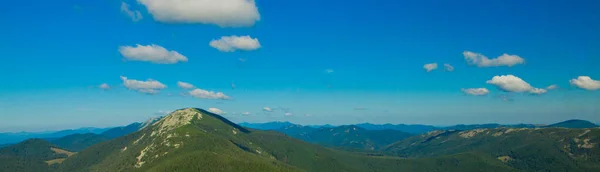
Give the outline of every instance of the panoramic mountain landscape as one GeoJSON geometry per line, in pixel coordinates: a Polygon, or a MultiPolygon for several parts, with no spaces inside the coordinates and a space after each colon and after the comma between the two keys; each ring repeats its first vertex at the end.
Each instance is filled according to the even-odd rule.
{"type": "MultiPolygon", "coordinates": [[[[500,126],[495,128],[484,127],[466,130],[440,129],[417,135],[390,129],[369,130],[353,125],[314,128],[288,123],[277,130],[262,130],[242,127],[217,114],[202,109],[188,108],[175,111],[166,116],[146,125],[138,125],[136,130],[115,138],[93,133],[69,135],[61,138],[48,140],[32,138],[0,149],[0,170],[5,171],[399,171],[533,171],[600,171],[599,160],[600,127],[588,128],[577,125],[569,127],[551,125],[533,128],[500,126]],[[308,133],[291,136],[284,134],[286,130],[297,133],[294,128],[302,128],[308,133]]],[[[117,127],[106,131],[117,130],[124,131],[124,127],[117,127]]],[[[556,124],[575,123],[570,120],[556,124]]],[[[576,124],[586,125],[588,124],[577,120],[576,124]]]]}
{"type": "Polygon", "coordinates": [[[344,172],[600,172],[600,0],[505,0],[501,1],[461,0],[314,0],[292,1],[237,0],[24,0],[0,2],[0,159],[0,172],[158,172],[183,171],[264,172],[279,171],[344,172]]]}

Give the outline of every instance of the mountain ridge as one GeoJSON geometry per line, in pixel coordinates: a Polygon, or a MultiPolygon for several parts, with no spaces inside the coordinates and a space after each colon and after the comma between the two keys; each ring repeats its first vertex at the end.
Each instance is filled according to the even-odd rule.
{"type": "Polygon", "coordinates": [[[459,155],[427,159],[405,159],[393,157],[373,157],[360,154],[326,148],[298,140],[277,132],[242,128],[248,131],[243,130],[225,118],[201,109],[193,108],[187,108],[175,111],[162,119],[147,127],[135,132],[109,141],[100,143],[82,151],[65,160],[60,167],[58,171],[175,171],[282,171],[391,171],[417,169],[421,171],[432,171],[439,168],[463,171],[467,168],[503,169],[497,171],[512,171],[508,167],[487,156],[482,156],[479,160],[466,157],[480,157],[480,155],[469,156],[459,155]],[[453,166],[450,162],[460,162],[474,165],[471,167],[453,166]],[[445,165],[433,166],[440,163],[445,165]]]}

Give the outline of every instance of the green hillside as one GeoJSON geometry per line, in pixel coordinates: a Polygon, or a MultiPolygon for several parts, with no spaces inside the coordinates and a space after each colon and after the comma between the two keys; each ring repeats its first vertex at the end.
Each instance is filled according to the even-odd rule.
{"type": "Polygon", "coordinates": [[[494,157],[505,162],[505,164],[514,168],[525,171],[600,171],[600,150],[597,145],[600,141],[600,128],[588,129],[542,128],[529,129],[527,128],[516,129],[512,128],[500,128],[498,129],[481,129],[462,131],[433,131],[419,136],[415,136],[390,145],[381,150],[393,155],[404,157],[417,157],[421,158],[434,157],[464,153],[482,153],[494,157]]]}
{"type": "Polygon", "coordinates": [[[128,135],[92,146],[65,160],[60,166],[59,171],[400,171],[404,170],[411,171],[461,171],[479,169],[486,169],[486,171],[512,171],[512,169],[493,157],[483,154],[468,153],[423,159],[410,159],[381,156],[369,156],[326,148],[299,140],[274,131],[268,131],[250,130],[239,126],[222,117],[200,109],[184,109],[176,111],[150,126],[128,135]]]}
{"type": "Polygon", "coordinates": [[[74,152],[80,151],[84,149],[97,143],[105,141],[111,139],[108,137],[103,135],[90,133],[86,133],[88,134],[74,134],[55,139],[50,140],[50,142],[60,147],[70,151],[76,151],[74,152]]]}
{"type": "Polygon", "coordinates": [[[341,126],[333,128],[322,128],[315,131],[311,133],[307,134],[307,141],[318,144],[330,147],[337,147],[346,149],[367,150],[375,150],[387,145],[401,140],[411,136],[411,134],[399,131],[393,130],[368,130],[352,125],[345,126],[341,126]]]}
{"type": "Polygon", "coordinates": [[[38,171],[53,171],[57,167],[59,163],[72,154],[72,153],[61,149],[42,139],[29,139],[17,144],[6,147],[0,149],[0,171],[15,172],[21,171],[25,172],[38,171]]]}

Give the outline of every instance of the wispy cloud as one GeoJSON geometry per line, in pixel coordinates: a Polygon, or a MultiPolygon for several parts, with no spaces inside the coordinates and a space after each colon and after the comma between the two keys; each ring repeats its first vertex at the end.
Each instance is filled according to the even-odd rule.
{"type": "Polygon", "coordinates": [[[463,55],[465,59],[469,65],[474,65],[480,67],[489,67],[504,66],[508,66],[510,67],[518,64],[522,64],[526,61],[524,59],[517,55],[512,55],[506,54],[506,53],[496,58],[492,59],[489,58],[481,54],[469,51],[465,51],[464,50],[463,55]]]}
{"type": "Polygon", "coordinates": [[[558,86],[555,84],[554,84],[547,86],[546,89],[549,90],[553,90],[558,89],[558,86]]]}
{"type": "Polygon", "coordinates": [[[142,15],[141,15],[140,11],[136,10],[130,10],[130,7],[128,3],[122,2],[121,5],[121,9],[120,7],[121,12],[122,12],[128,16],[132,19],[132,21],[136,22],[143,19],[142,15]]]}
{"type": "Polygon", "coordinates": [[[128,79],[127,77],[121,76],[121,80],[122,80],[125,87],[131,90],[136,90],[136,91],[148,94],[155,94],[159,92],[159,90],[161,90],[167,88],[167,86],[158,81],[152,79],[148,79],[145,81],[136,80],[132,79],[128,79]]]}
{"type": "Polygon", "coordinates": [[[195,88],[195,86],[191,84],[186,82],[178,81],[177,84],[180,88],[187,89],[191,89],[195,88]]]}
{"type": "Polygon", "coordinates": [[[101,84],[97,87],[101,88],[99,89],[108,90],[112,88],[106,83],[102,83],[104,84],[101,84]]]}
{"type": "Polygon", "coordinates": [[[220,109],[216,108],[209,108],[208,111],[216,114],[221,115],[225,113],[225,112],[220,109]]]}
{"type": "Polygon", "coordinates": [[[203,99],[221,99],[225,100],[226,99],[230,99],[230,97],[221,92],[217,92],[204,90],[202,89],[197,88],[188,92],[189,94],[190,95],[196,98],[203,99]]]}
{"type": "Polygon", "coordinates": [[[428,63],[430,64],[426,64],[422,67],[428,72],[430,72],[438,68],[438,64],[436,63],[428,63]]]}
{"type": "Polygon", "coordinates": [[[446,71],[450,72],[454,71],[454,67],[449,64],[444,64],[445,70],[446,71]]]}
{"type": "Polygon", "coordinates": [[[469,95],[479,96],[483,96],[488,94],[491,92],[486,88],[464,88],[460,90],[462,91],[462,92],[469,95]]]}

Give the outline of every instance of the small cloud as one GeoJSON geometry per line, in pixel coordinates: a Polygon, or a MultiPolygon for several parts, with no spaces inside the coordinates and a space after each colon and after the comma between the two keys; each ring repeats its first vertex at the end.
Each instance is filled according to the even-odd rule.
{"type": "Polygon", "coordinates": [[[367,108],[363,107],[355,107],[354,110],[367,110],[367,108]]]}
{"type": "Polygon", "coordinates": [[[233,83],[231,83],[231,88],[234,89],[236,88],[236,85],[233,83]]]}
{"type": "Polygon", "coordinates": [[[487,57],[481,54],[469,51],[465,51],[464,50],[463,55],[465,59],[469,65],[475,65],[478,67],[487,67],[506,66],[511,67],[518,64],[522,64],[526,61],[525,60],[519,56],[515,55],[504,54],[494,59],[490,59],[487,57]]]}
{"type": "Polygon", "coordinates": [[[186,82],[178,81],[177,84],[180,88],[187,89],[191,89],[195,88],[195,86],[191,84],[186,82]]]}
{"type": "Polygon", "coordinates": [[[431,71],[436,69],[438,68],[438,64],[436,63],[428,63],[430,64],[426,64],[422,67],[428,72],[432,72],[431,71]]]}
{"type": "Polygon", "coordinates": [[[129,9],[130,5],[122,1],[121,5],[121,9],[120,7],[121,12],[122,12],[128,16],[132,19],[132,21],[136,22],[144,18],[142,16],[140,12],[140,11],[137,10],[133,11],[129,9]]]}
{"type": "Polygon", "coordinates": [[[538,88],[531,88],[533,89],[528,92],[531,94],[540,95],[546,93],[547,91],[546,89],[538,88]]]}
{"type": "Polygon", "coordinates": [[[469,95],[479,96],[483,96],[488,94],[491,92],[486,88],[468,88],[466,89],[464,88],[460,90],[462,91],[462,92],[469,95]]]}
{"type": "Polygon", "coordinates": [[[503,75],[499,76],[495,76],[490,80],[486,81],[486,83],[494,85],[501,90],[505,91],[506,92],[528,92],[532,94],[543,94],[547,92],[547,90],[539,88],[535,88],[531,86],[531,85],[520,78],[513,75],[503,75]]]}
{"type": "Polygon", "coordinates": [[[515,100],[507,94],[501,94],[499,95],[494,97],[501,99],[501,100],[511,102],[515,100]]]}
{"type": "Polygon", "coordinates": [[[293,114],[288,112],[289,113],[285,113],[284,116],[293,116],[293,114]]]}
{"type": "Polygon", "coordinates": [[[243,58],[239,58],[238,60],[243,63],[247,62],[247,59],[243,58]]]}
{"type": "Polygon", "coordinates": [[[254,50],[259,49],[261,46],[257,38],[252,38],[249,36],[237,36],[233,35],[231,36],[224,36],[222,37],[218,40],[213,40],[209,42],[209,45],[214,48],[222,52],[233,52],[237,50],[251,51],[254,50]]]}
{"type": "Polygon", "coordinates": [[[325,72],[326,73],[330,74],[334,72],[334,70],[332,69],[326,69],[325,72]]]}
{"type": "Polygon", "coordinates": [[[159,110],[155,113],[156,115],[165,116],[173,112],[174,111],[164,110],[159,110]]]}
{"type": "Polygon", "coordinates": [[[554,84],[547,86],[546,89],[549,90],[553,90],[558,89],[558,86],[555,84],[554,84]]]}
{"type": "Polygon", "coordinates": [[[572,79],[569,81],[571,85],[576,86],[576,87],[590,91],[594,91],[600,89],[600,82],[599,80],[595,80],[588,76],[579,76],[578,78],[574,79],[572,79]]]}
{"type": "Polygon", "coordinates": [[[306,117],[311,117],[313,115],[311,114],[305,114],[306,117]]]}
{"type": "Polygon", "coordinates": [[[215,114],[217,114],[220,115],[225,113],[221,110],[217,108],[209,108],[208,111],[214,113],[215,114]]]}
{"type": "Polygon", "coordinates": [[[163,47],[158,45],[153,44],[145,46],[137,43],[135,47],[129,46],[120,46],[119,51],[123,57],[127,60],[134,61],[141,61],[154,63],[159,64],[174,64],[180,62],[186,62],[188,61],[187,57],[175,51],[170,51],[163,47]]]}
{"type": "Polygon", "coordinates": [[[244,115],[251,115],[251,113],[249,112],[244,112],[240,114],[244,115]]]}
{"type": "Polygon", "coordinates": [[[100,84],[98,87],[101,89],[105,90],[109,90],[111,87],[106,83],[102,83],[104,84],[100,84]]]}
{"type": "Polygon", "coordinates": [[[272,112],[273,110],[272,109],[268,107],[264,107],[263,110],[264,111],[268,112],[272,112]]]}
{"type": "Polygon", "coordinates": [[[217,92],[209,91],[197,88],[188,92],[191,96],[201,99],[224,99],[222,100],[229,99],[229,97],[228,96],[221,92],[217,92]]]}
{"type": "Polygon", "coordinates": [[[148,79],[145,81],[136,80],[132,79],[128,79],[127,77],[121,76],[121,80],[122,80],[125,87],[131,90],[135,90],[142,93],[151,94],[155,94],[159,92],[158,90],[161,90],[167,88],[167,86],[158,81],[150,79],[148,79]]]}
{"type": "Polygon", "coordinates": [[[450,72],[454,71],[454,67],[449,64],[444,64],[445,70],[446,71],[450,72]]]}

